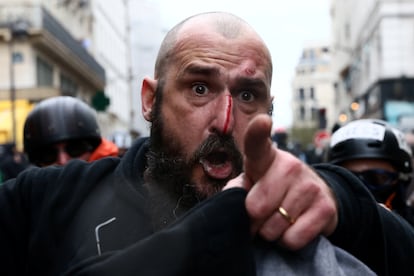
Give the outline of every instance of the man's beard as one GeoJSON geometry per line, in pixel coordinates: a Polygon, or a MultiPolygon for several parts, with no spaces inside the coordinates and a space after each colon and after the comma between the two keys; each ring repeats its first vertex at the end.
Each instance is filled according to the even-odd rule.
{"type": "Polygon", "coordinates": [[[154,229],[161,229],[173,221],[180,215],[192,207],[198,202],[207,198],[222,190],[229,180],[237,176],[242,172],[243,164],[243,158],[234,141],[233,137],[229,135],[213,134],[201,143],[196,151],[189,157],[183,152],[182,145],[167,133],[168,132],[165,128],[160,110],[162,99],[161,91],[157,91],[157,98],[154,109],[152,113],[152,121],[150,141],[150,146],[147,156],[147,169],[145,173],[145,182],[150,195],[150,207],[154,229]],[[232,162],[233,171],[226,179],[217,179],[210,177],[204,173],[200,179],[196,180],[192,179],[192,174],[196,166],[201,166],[200,161],[209,158],[214,158],[219,149],[225,153],[223,157],[232,162]]]}

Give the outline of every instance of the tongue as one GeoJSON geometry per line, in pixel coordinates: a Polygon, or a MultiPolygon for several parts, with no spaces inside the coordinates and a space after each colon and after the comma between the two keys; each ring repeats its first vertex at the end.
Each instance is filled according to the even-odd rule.
{"type": "Polygon", "coordinates": [[[223,163],[215,164],[204,159],[203,159],[199,161],[201,163],[206,174],[212,178],[219,179],[223,179],[228,178],[231,174],[233,170],[232,164],[230,161],[226,161],[223,163]]]}

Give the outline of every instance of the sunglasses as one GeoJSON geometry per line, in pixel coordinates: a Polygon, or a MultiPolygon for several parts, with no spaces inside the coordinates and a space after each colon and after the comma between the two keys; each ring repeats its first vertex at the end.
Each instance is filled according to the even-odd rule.
{"type": "Polygon", "coordinates": [[[40,148],[37,152],[37,163],[43,164],[45,165],[55,163],[57,160],[59,152],[63,151],[67,154],[72,158],[77,158],[84,154],[93,150],[93,148],[91,144],[85,141],[80,141],[70,141],[64,142],[63,148],[59,149],[58,147],[52,145],[50,146],[40,148]]]}
{"type": "Polygon", "coordinates": [[[367,170],[358,172],[353,171],[351,172],[355,175],[371,189],[375,190],[379,190],[387,188],[393,185],[399,178],[399,173],[395,172],[391,172],[386,170],[380,169],[371,169],[367,170]]]}

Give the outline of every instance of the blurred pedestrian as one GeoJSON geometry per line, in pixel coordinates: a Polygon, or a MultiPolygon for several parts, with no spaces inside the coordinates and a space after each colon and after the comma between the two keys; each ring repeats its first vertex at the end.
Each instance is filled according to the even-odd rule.
{"type": "Polygon", "coordinates": [[[87,161],[94,161],[101,158],[111,156],[118,156],[118,148],[114,143],[102,137],[97,121],[95,111],[85,103],[79,99],[68,96],[59,96],[46,99],[38,103],[30,113],[26,119],[24,126],[24,149],[31,163],[41,167],[52,165],[64,165],[72,159],[79,159],[87,161]]]}
{"type": "Polygon", "coordinates": [[[299,142],[295,142],[289,141],[289,135],[286,129],[284,128],[277,128],[273,133],[271,137],[272,140],[276,145],[279,149],[292,153],[294,155],[304,162],[307,162],[305,153],[303,152],[301,143],[299,142]]]}
{"type": "Polygon", "coordinates": [[[30,167],[30,163],[24,153],[18,151],[14,142],[0,145],[0,184],[10,179],[14,178],[21,172],[30,167]]]}
{"type": "MultiPolygon", "coordinates": [[[[412,163],[414,167],[414,125],[413,128],[405,132],[405,138],[407,141],[407,142],[411,148],[411,152],[413,153],[412,159],[412,163]]],[[[414,177],[413,175],[411,182],[408,187],[407,190],[408,197],[407,200],[407,204],[413,208],[414,208],[414,177]]]]}
{"type": "MultiPolygon", "coordinates": [[[[131,146],[133,138],[132,137],[130,133],[123,131],[115,131],[110,135],[109,140],[113,142],[118,148],[119,151],[118,154],[119,157],[122,157],[131,146]]],[[[137,133],[137,137],[139,136],[137,133]]]]}

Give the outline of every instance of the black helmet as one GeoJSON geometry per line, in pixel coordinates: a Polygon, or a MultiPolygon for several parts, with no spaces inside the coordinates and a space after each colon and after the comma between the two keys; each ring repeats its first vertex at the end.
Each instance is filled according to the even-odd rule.
{"type": "Polygon", "coordinates": [[[79,99],[68,96],[58,96],[41,101],[29,114],[24,125],[24,150],[28,155],[31,162],[35,162],[35,153],[41,148],[51,144],[69,140],[85,140],[89,142],[94,149],[101,143],[101,133],[96,118],[96,113],[91,107],[79,99]]]}
{"type": "Polygon", "coordinates": [[[337,164],[348,160],[372,158],[385,160],[389,162],[401,173],[408,174],[412,172],[412,153],[403,133],[386,122],[381,120],[373,119],[362,119],[351,122],[335,131],[331,138],[328,154],[328,160],[330,163],[337,164]]]}

